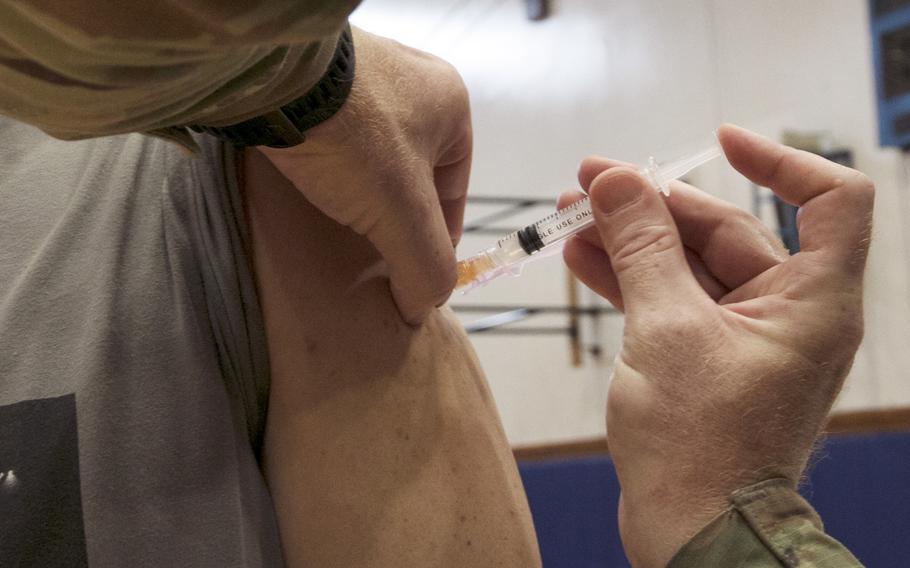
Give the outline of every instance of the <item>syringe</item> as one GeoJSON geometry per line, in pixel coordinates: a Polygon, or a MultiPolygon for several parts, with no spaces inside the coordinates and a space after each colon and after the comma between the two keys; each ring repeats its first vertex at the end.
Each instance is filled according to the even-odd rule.
{"type": "MultiPolygon", "coordinates": [[[[589,197],[578,201],[558,211],[499,240],[495,245],[459,262],[457,266],[458,279],[455,289],[463,289],[463,293],[483,285],[504,274],[520,275],[522,265],[533,259],[547,256],[569,237],[594,224],[594,217],[589,197]]],[[[647,165],[637,170],[654,188],[666,196],[670,193],[669,182],[679,178],[695,168],[723,154],[719,146],[715,144],[709,148],[685,158],[659,165],[652,156],[647,165]]]]}

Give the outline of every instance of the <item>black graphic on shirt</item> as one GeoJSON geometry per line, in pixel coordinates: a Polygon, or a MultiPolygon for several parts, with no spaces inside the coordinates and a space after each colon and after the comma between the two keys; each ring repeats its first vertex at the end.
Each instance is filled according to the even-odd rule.
{"type": "Polygon", "coordinates": [[[71,394],[54,398],[30,400],[0,407],[0,566],[82,567],[88,566],[81,505],[75,396],[71,394]]]}

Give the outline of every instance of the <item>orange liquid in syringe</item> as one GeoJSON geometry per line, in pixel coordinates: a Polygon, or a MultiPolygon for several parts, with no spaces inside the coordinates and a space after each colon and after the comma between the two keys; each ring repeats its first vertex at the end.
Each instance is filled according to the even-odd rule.
{"type": "Polygon", "coordinates": [[[473,282],[479,275],[492,269],[494,265],[486,255],[479,255],[457,262],[457,280],[455,288],[459,289],[473,282]]]}

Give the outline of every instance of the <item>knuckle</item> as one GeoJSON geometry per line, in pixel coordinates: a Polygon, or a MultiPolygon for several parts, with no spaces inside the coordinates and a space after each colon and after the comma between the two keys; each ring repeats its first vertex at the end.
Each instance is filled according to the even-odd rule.
{"type": "Polygon", "coordinates": [[[767,243],[775,255],[780,256],[786,249],[780,238],[776,235],[758,218],[750,213],[736,207],[731,206],[730,210],[721,222],[722,231],[718,233],[722,238],[742,240],[754,244],[764,247],[762,243],[767,243]]]}
{"type": "Polygon", "coordinates": [[[731,204],[728,209],[727,214],[727,218],[733,220],[743,226],[764,226],[758,218],[752,214],[731,204]]]}
{"type": "Polygon", "coordinates": [[[875,189],[874,181],[865,174],[856,170],[852,170],[851,178],[845,186],[855,198],[871,206],[874,199],[875,189]]]}
{"type": "Polygon", "coordinates": [[[639,264],[659,257],[671,251],[676,247],[678,239],[675,229],[665,224],[655,223],[650,223],[627,228],[618,238],[613,247],[610,256],[614,271],[618,273],[623,272],[639,264]]]}
{"type": "Polygon", "coordinates": [[[724,230],[724,235],[732,235],[745,232],[750,233],[764,226],[756,217],[738,208],[732,208],[732,210],[728,210],[721,221],[721,226],[724,230]]]}
{"type": "Polygon", "coordinates": [[[790,170],[789,164],[794,154],[790,151],[785,150],[777,155],[768,166],[767,171],[765,175],[765,179],[769,180],[769,185],[774,186],[782,176],[784,171],[786,172],[790,170]]]}

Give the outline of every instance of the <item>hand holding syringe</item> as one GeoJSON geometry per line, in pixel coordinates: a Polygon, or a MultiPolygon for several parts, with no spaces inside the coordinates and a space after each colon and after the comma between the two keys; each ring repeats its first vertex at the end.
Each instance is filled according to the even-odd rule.
{"type": "MultiPolygon", "coordinates": [[[[519,275],[522,265],[533,259],[546,256],[569,237],[594,224],[594,218],[589,198],[584,198],[526,227],[499,240],[496,245],[458,262],[458,278],[456,288],[465,292],[482,285],[504,274],[519,275]]],[[[689,157],[659,165],[652,157],[647,165],[639,169],[639,173],[648,181],[653,188],[669,196],[669,182],[681,177],[693,169],[721,155],[723,151],[715,144],[710,147],[689,157]]]]}

